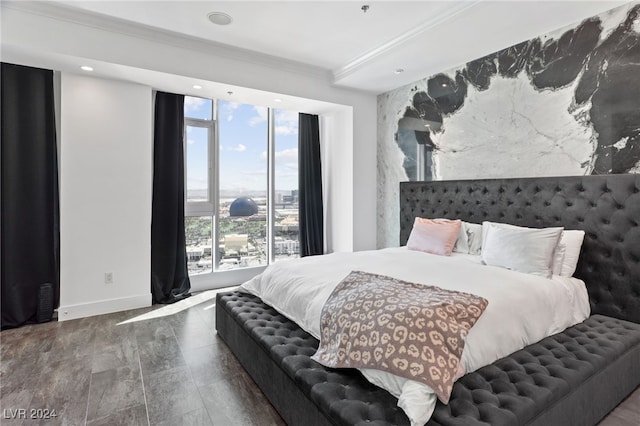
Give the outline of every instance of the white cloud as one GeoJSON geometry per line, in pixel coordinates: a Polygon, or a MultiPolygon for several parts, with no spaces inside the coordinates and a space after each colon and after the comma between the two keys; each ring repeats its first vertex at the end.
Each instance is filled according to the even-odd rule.
{"type": "Polygon", "coordinates": [[[297,126],[294,128],[290,126],[277,126],[276,124],[275,129],[275,133],[281,135],[297,135],[298,131],[297,126]]]}
{"type": "Polygon", "coordinates": [[[275,117],[276,121],[293,121],[298,122],[299,114],[298,112],[292,111],[282,110],[278,110],[275,117]]]}
{"type": "MultiPolygon", "coordinates": [[[[275,159],[280,163],[283,161],[289,161],[289,164],[297,164],[298,160],[298,148],[291,148],[275,152],[275,159]]],[[[267,157],[267,152],[264,150],[261,154],[261,159],[266,161],[267,157]]]]}
{"type": "Polygon", "coordinates": [[[191,139],[187,139],[187,144],[192,145],[196,142],[195,141],[191,139]]]}
{"type": "Polygon", "coordinates": [[[185,96],[184,101],[185,110],[188,112],[191,111],[196,111],[205,104],[205,99],[196,97],[185,96]]]}
{"type": "Polygon", "coordinates": [[[242,144],[237,144],[239,145],[231,146],[220,146],[220,151],[234,152],[243,152],[247,150],[246,146],[242,144]]]}
{"type": "Polygon", "coordinates": [[[187,183],[187,187],[189,190],[196,189],[207,189],[208,187],[208,183],[206,179],[206,178],[193,177],[189,177],[187,183]]]}
{"type": "Polygon", "coordinates": [[[275,158],[281,160],[286,160],[298,162],[298,149],[296,148],[291,148],[289,149],[285,149],[281,151],[277,151],[275,154],[275,158]]]}
{"type": "Polygon", "coordinates": [[[275,133],[282,135],[298,135],[298,121],[299,113],[292,111],[281,111],[276,111],[275,118],[275,133]]]}
{"type": "Polygon", "coordinates": [[[257,106],[253,106],[254,110],[256,114],[257,115],[249,119],[249,125],[253,127],[263,122],[266,122],[268,117],[268,109],[265,107],[257,106]]]}
{"type": "Polygon", "coordinates": [[[225,102],[223,112],[226,113],[226,121],[228,122],[232,121],[234,117],[233,112],[233,111],[237,109],[241,104],[237,102],[225,102]]]}
{"type": "Polygon", "coordinates": [[[246,175],[265,175],[266,177],[267,171],[266,169],[258,169],[256,170],[248,170],[240,171],[241,174],[246,175]]]}

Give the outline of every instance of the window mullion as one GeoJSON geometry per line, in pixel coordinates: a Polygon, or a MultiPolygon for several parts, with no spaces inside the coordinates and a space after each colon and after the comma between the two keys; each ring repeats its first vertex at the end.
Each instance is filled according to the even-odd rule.
{"type": "Polygon", "coordinates": [[[275,141],[274,110],[270,107],[268,110],[268,138],[267,161],[267,232],[267,263],[269,264],[273,263],[275,259],[274,254],[274,233],[275,211],[275,141]]]}
{"type": "Polygon", "coordinates": [[[219,138],[218,101],[217,99],[212,102],[212,113],[213,121],[211,130],[213,134],[210,140],[211,147],[210,151],[211,173],[211,189],[213,209],[213,230],[212,243],[213,265],[213,272],[217,271],[220,263],[219,242],[219,207],[220,190],[219,185],[220,181],[219,176],[219,138]]]}
{"type": "Polygon", "coordinates": [[[187,145],[187,119],[185,118],[183,126],[183,162],[184,163],[183,170],[183,181],[184,185],[183,196],[183,200],[184,212],[185,216],[189,215],[188,213],[189,209],[188,207],[189,205],[187,196],[188,194],[188,171],[187,162],[188,158],[187,145]]]}

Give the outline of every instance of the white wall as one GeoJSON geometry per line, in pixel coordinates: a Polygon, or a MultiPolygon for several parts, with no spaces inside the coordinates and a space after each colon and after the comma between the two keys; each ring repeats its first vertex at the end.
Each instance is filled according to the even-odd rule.
{"type": "Polygon", "coordinates": [[[59,319],[64,320],[150,305],[150,245],[152,166],[152,88],[140,85],[63,73],[61,80],[61,147],[60,169],[61,285],[59,319]],[[104,275],[107,271],[113,273],[113,284],[105,284],[104,275]]]}
{"type": "Polygon", "coordinates": [[[375,249],[377,245],[376,223],[377,219],[377,193],[376,189],[377,175],[376,163],[377,159],[377,147],[370,143],[372,137],[376,141],[377,129],[377,104],[375,100],[373,103],[364,103],[353,109],[353,119],[343,126],[349,128],[344,130],[352,134],[353,145],[346,148],[351,154],[351,162],[352,178],[350,188],[353,188],[353,201],[350,205],[349,215],[353,224],[353,250],[358,251],[375,249]],[[374,166],[370,167],[372,162],[374,166]]]}
{"type": "Polygon", "coordinates": [[[349,203],[344,203],[341,194],[341,187],[353,188],[353,180],[352,168],[353,160],[353,153],[349,146],[342,141],[352,139],[353,129],[353,112],[351,108],[345,108],[325,113],[320,121],[320,128],[322,152],[323,202],[325,206],[325,245],[331,252],[342,251],[354,251],[354,238],[344,238],[345,235],[353,235],[353,205],[349,203]]]}

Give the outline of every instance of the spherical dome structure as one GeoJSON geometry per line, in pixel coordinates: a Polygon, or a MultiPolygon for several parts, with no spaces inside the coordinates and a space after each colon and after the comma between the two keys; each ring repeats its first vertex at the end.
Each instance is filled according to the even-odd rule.
{"type": "Polygon", "coordinates": [[[245,197],[240,197],[233,201],[229,209],[229,215],[232,217],[240,217],[251,216],[258,213],[258,207],[256,203],[251,198],[245,197]]]}

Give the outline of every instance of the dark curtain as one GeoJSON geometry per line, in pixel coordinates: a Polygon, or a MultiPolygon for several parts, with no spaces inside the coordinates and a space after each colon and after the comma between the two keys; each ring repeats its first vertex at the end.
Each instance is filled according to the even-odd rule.
{"type": "Polygon", "coordinates": [[[1,67],[1,188],[1,245],[0,249],[1,267],[1,329],[19,326],[36,320],[40,285],[47,283],[51,284],[53,297],[46,306],[56,308],[59,302],[59,222],[58,175],[53,84],[53,71],[3,63],[1,67]]]}
{"type": "Polygon", "coordinates": [[[299,217],[300,239],[300,256],[305,256],[323,254],[323,211],[321,165],[320,144],[318,115],[299,113],[299,139],[298,143],[299,155],[299,217]]]}
{"type": "Polygon", "coordinates": [[[184,221],[184,157],[183,138],[184,116],[184,95],[157,92],[155,103],[153,184],[151,239],[151,281],[153,303],[173,303],[190,295],[190,281],[188,276],[184,221]]]}

